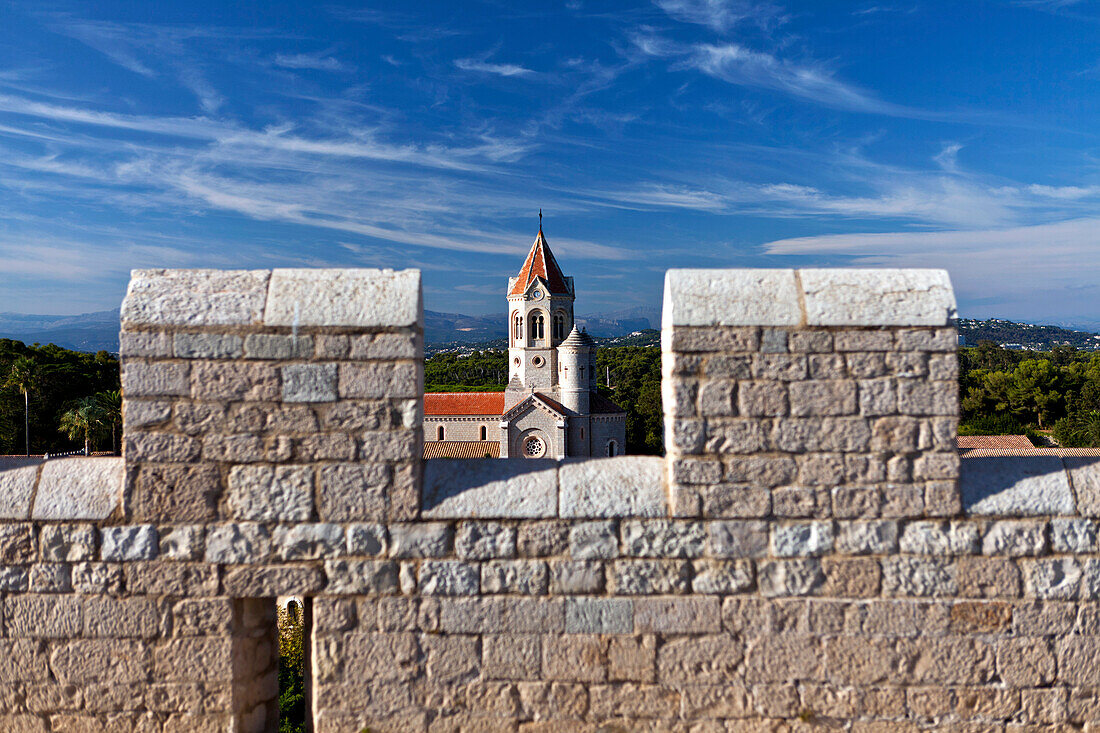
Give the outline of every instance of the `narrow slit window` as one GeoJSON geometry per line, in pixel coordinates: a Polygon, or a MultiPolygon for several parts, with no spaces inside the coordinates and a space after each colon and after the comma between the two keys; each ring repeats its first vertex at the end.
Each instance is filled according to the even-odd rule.
{"type": "Polygon", "coordinates": [[[487,426],[480,426],[480,440],[484,441],[488,439],[487,436],[488,431],[487,426]]]}
{"type": "Polygon", "coordinates": [[[444,426],[440,425],[437,429],[437,440],[442,442],[445,438],[445,430],[444,426]]]}

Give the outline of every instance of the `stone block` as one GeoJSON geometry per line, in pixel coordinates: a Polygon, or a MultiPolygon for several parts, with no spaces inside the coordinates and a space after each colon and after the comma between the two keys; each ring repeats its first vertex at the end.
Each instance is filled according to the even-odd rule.
{"type": "Polygon", "coordinates": [[[437,459],[424,462],[423,499],[422,515],[429,518],[540,518],[557,516],[558,467],[556,462],[548,460],[504,461],[497,459],[437,459]]]}
{"type": "Polygon", "coordinates": [[[800,269],[798,273],[805,303],[806,323],[811,326],[950,326],[957,314],[954,294],[947,272],[943,270],[842,268],[838,269],[800,269]]]}
{"type": "Polygon", "coordinates": [[[326,584],[319,568],[307,565],[247,565],[227,569],[222,583],[226,594],[240,598],[274,598],[280,596],[310,594],[319,590],[326,584]]]}
{"type": "Polygon", "coordinates": [[[529,680],[538,679],[541,667],[541,649],[540,638],[536,635],[519,635],[487,634],[482,639],[482,669],[484,674],[491,679],[511,680],[529,680]]]}
{"type": "Polygon", "coordinates": [[[524,595],[546,595],[548,588],[548,570],[545,562],[534,560],[492,560],[481,565],[481,593],[506,593],[524,595]]]}
{"type": "Polygon", "coordinates": [[[297,524],[277,526],[272,534],[274,555],[283,560],[310,560],[334,558],[343,554],[345,542],[344,528],[335,524],[297,524]]]}
{"type": "Polygon", "coordinates": [[[634,633],[681,634],[711,634],[719,632],[721,625],[721,608],[720,599],[713,597],[686,597],[684,598],[647,598],[634,600],[634,633]]]}
{"type": "Polygon", "coordinates": [[[856,382],[847,380],[810,380],[790,383],[789,390],[790,414],[796,416],[825,416],[848,415],[857,413],[856,382]]]}
{"type": "Polygon", "coordinates": [[[750,560],[695,560],[693,566],[692,591],[697,594],[714,595],[722,595],[745,592],[752,589],[754,580],[753,567],[750,560]]]}
{"type": "Polygon", "coordinates": [[[1100,517],[1100,458],[1094,457],[1064,457],[1062,461],[1070,478],[1077,501],[1077,510],[1081,515],[1091,517],[1100,517]]]}
{"type": "Polygon", "coordinates": [[[771,542],[771,552],[778,557],[796,557],[819,556],[831,551],[833,546],[834,532],[832,522],[826,521],[783,524],[777,524],[772,527],[771,542]]]}
{"type": "Polygon", "coordinates": [[[572,526],[569,537],[569,552],[571,557],[576,560],[597,559],[609,559],[619,557],[619,542],[615,521],[580,522],[572,526]]]}
{"type": "Polygon", "coordinates": [[[190,375],[191,386],[190,393],[192,399],[214,401],[276,401],[280,394],[279,373],[274,365],[257,362],[215,361],[192,361],[190,375]]]}
{"type": "Polygon", "coordinates": [[[762,521],[713,521],[707,523],[707,536],[705,551],[708,556],[720,558],[744,558],[763,557],[767,552],[769,537],[767,523],[762,521]]]}
{"type": "Polygon", "coordinates": [[[42,465],[31,518],[41,520],[104,520],[120,507],[124,477],[124,466],[122,458],[83,458],[52,459],[42,465]]]}
{"type": "Polygon", "coordinates": [[[1047,543],[1045,523],[1021,521],[997,521],[989,525],[982,540],[982,550],[985,555],[1032,556],[1045,554],[1047,543]]]}
{"type": "Polygon", "coordinates": [[[147,643],[136,640],[106,639],[73,639],[54,647],[50,657],[50,665],[59,683],[74,685],[104,683],[114,686],[144,683],[152,672],[151,649],[147,643]]]}
{"type": "Polygon", "coordinates": [[[900,550],[905,553],[921,555],[955,556],[960,555],[975,554],[979,551],[981,542],[980,531],[978,524],[965,522],[927,521],[917,521],[906,524],[900,542],[900,550]]]}
{"type": "Polygon", "coordinates": [[[938,597],[955,595],[958,591],[955,565],[947,559],[899,556],[901,557],[888,557],[883,560],[883,589],[888,595],[905,596],[938,597]]]}
{"type": "Polygon", "coordinates": [[[178,333],[173,336],[174,354],[177,358],[193,359],[198,358],[240,358],[243,352],[243,342],[240,336],[233,334],[195,333],[178,333]]]}
{"type": "Polygon", "coordinates": [[[285,403],[308,403],[331,402],[337,400],[337,365],[333,363],[327,364],[292,364],[283,366],[281,370],[283,386],[282,391],[282,398],[285,403]]]}
{"type": "Polygon", "coordinates": [[[390,546],[390,556],[396,558],[437,558],[450,554],[454,544],[454,531],[451,525],[441,522],[429,522],[410,524],[389,524],[390,546]]]}
{"type": "Polygon", "coordinates": [[[381,520],[386,518],[387,502],[387,492],[391,486],[391,471],[389,466],[382,464],[357,463],[328,465],[321,468],[317,497],[317,512],[322,521],[348,521],[381,520]]]}
{"type": "Polygon", "coordinates": [[[883,554],[895,553],[898,549],[898,527],[896,522],[888,520],[879,521],[856,521],[839,523],[835,544],[837,552],[850,555],[883,554]]]}
{"type": "Polygon", "coordinates": [[[738,409],[740,415],[752,417],[761,417],[782,416],[788,414],[788,401],[787,386],[784,382],[772,381],[748,381],[740,384],[737,389],[738,409]]]}
{"type": "Polygon", "coordinates": [[[236,523],[211,526],[207,528],[205,560],[210,563],[229,564],[262,562],[269,557],[271,550],[270,532],[262,525],[247,523],[236,523]]]}
{"type": "Polygon", "coordinates": [[[620,517],[658,517],[667,515],[668,509],[664,486],[665,460],[659,457],[625,456],[605,459],[566,461],[562,463],[558,472],[560,513],[562,517],[593,518],[620,517]]]}
{"type": "Polygon", "coordinates": [[[0,519],[20,519],[25,520],[30,517],[31,503],[38,478],[40,460],[36,459],[31,459],[22,465],[6,465],[0,472],[0,519]]]}
{"type": "Polygon", "coordinates": [[[103,561],[114,562],[154,559],[157,555],[158,549],[158,536],[156,528],[151,525],[141,525],[137,526],[107,527],[102,528],[101,533],[102,542],[100,554],[103,561]]]}
{"type": "MultiPolygon", "coordinates": [[[[123,573],[121,564],[92,562],[83,562],[72,565],[71,580],[73,589],[78,593],[86,594],[105,593],[121,593],[123,582],[123,573]]],[[[0,572],[0,585],[2,585],[2,572],[0,572]]],[[[26,590],[25,586],[22,590],[26,590]]]]}
{"type": "Polygon", "coordinates": [[[39,541],[41,559],[50,562],[74,562],[96,559],[97,531],[93,525],[42,525],[39,541]]]}
{"type": "Polygon", "coordinates": [[[133,357],[172,357],[172,339],[170,334],[159,331],[147,332],[124,331],[120,333],[119,353],[124,360],[133,357]]]}
{"type": "Polygon", "coordinates": [[[680,558],[698,557],[702,554],[705,536],[704,524],[700,522],[690,522],[663,520],[628,520],[621,523],[623,554],[629,557],[680,558]]]}
{"type": "Polygon", "coordinates": [[[958,386],[956,381],[929,381],[922,379],[898,379],[897,384],[897,404],[899,412],[907,415],[930,416],[954,416],[958,414],[958,386]]]}
{"type": "Polygon", "coordinates": [[[662,323],[663,329],[678,326],[797,326],[802,319],[797,281],[793,270],[745,269],[710,270],[702,269],[671,269],[666,272],[662,323]]]}
{"type": "Polygon", "coordinates": [[[423,322],[420,271],[413,269],[400,270],[378,269],[276,269],[272,271],[270,292],[263,317],[264,324],[270,326],[416,327],[423,322]]]}
{"type": "Polygon", "coordinates": [[[0,591],[11,592],[24,592],[29,590],[29,573],[26,566],[22,566],[0,565],[0,591]]]}
{"type": "Polygon", "coordinates": [[[684,593],[690,588],[691,565],[686,561],[664,560],[619,560],[610,565],[609,572],[610,592],[619,595],[644,595],[684,593]]]}
{"type": "Polygon", "coordinates": [[[470,521],[460,524],[455,543],[455,550],[459,558],[480,560],[498,558],[508,558],[515,556],[516,538],[516,531],[514,527],[495,522],[474,522],[470,521]]]}
{"type": "MultiPolygon", "coordinates": [[[[303,336],[253,333],[246,336],[243,343],[244,355],[248,358],[277,360],[306,359],[312,357],[314,352],[313,338],[309,336],[303,336]]],[[[327,355],[321,354],[322,358],[327,355]]]]}
{"type": "Polygon", "coordinates": [[[359,555],[378,556],[386,554],[388,547],[388,535],[385,525],[374,523],[349,524],[346,529],[347,545],[347,555],[359,555]]]}
{"type": "Polygon", "coordinates": [[[801,596],[818,594],[826,581],[819,559],[798,559],[796,560],[771,560],[759,562],[757,569],[757,583],[761,594],[765,596],[801,596]]]}
{"type": "Polygon", "coordinates": [[[167,525],[159,528],[159,545],[158,556],[162,559],[187,561],[200,559],[204,551],[205,527],[201,525],[167,525]]]}
{"type": "Polygon", "coordinates": [[[324,565],[328,583],[325,591],[329,593],[354,595],[359,594],[392,594],[398,592],[398,563],[389,561],[338,559],[339,560],[326,560],[324,565]]]}
{"type": "Polygon", "coordinates": [[[190,392],[189,379],[189,368],[188,364],[156,362],[126,361],[121,368],[121,381],[122,389],[127,398],[152,397],[187,396],[190,392]]]}
{"type": "Polygon", "coordinates": [[[549,590],[552,595],[569,595],[599,593],[603,591],[605,581],[603,564],[593,561],[575,561],[551,560],[549,566],[549,590]]]}
{"type": "Polygon", "coordinates": [[[1076,558],[1062,557],[1021,562],[1024,581],[1024,591],[1026,596],[1041,599],[1069,600],[1079,597],[1081,590],[1083,571],[1080,561],[1076,558]]]}
{"type": "Polygon", "coordinates": [[[81,635],[83,612],[83,605],[80,598],[69,595],[49,595],[31,594],[27,595],[8,596],[3,602],[6,636],[15,638],[62,639],[70,639],[81,635]]]}
{"type": "Polygon", "coordinates": [[[1076,554],[1096,553],[1099,548],[1097,543],[1100,530],[1100,524],[1094,520],[1075,518],[1053,518],[1050,523],[1051,546],[1054,552],[1076,554]]]}
{"type": "Polygon", "coordinates": [[[519,555],[526,557],[544,557],[554,555],[564,554],[568,546],[569,526],[563,521],[548,521],[544,522],[524,522],[517,528],[516,548],[519,555]]]}
{"type": "Polygon", "coordinates": [[[115,598],[107,596],[84,598],[83,621],[83,636],[93,638],[141,638],[150,639],[159,635],[162,631],[161,610],[156,601],[149,598],[115,598]]]}
{"type": "Polygon", "coordinates": [[[233,466],[229,473],[226,502],[230,517],[237,520],[260,521],[307,521],[312,513],[313,467],[307,466],[280,466],[260,465],[256,466],[233,466]]]}
{"type": "Polygon", "coordinates": [[[338,382],[338,393],[341,398],[383,398],[394,399],[418,397],[422,387],[418,370],[414,364],[402,362],[372,362],[350,363],[345,362],[339,365],[338,382]]]}
{"type": "Polygon", "coordinates": [[[965,458],[960,461],[959,484],[964,508],[969,514],[1011,516],[1070,515],[1075,513],[1073,495],[1061,459],[1053,456],[1029,456],[1025,457],[993,457],[965,458]]]}
{"type": "Polygon", "coordinates": [[[460,595],[477,595],[480,587],[480,573],[476,564],[450,560],[430,560],[420,563],[418,590],[425,595],[443,595],[447,596],[460,595]]]}
{"type": "Polygon", "coordinates": [[[124,325],[146,324],[150,325],[207,326],[248,325],[258,323],[263,312],[270,272],[266,270],[249,271],[239,270],[134,270],[121,309],[121,320],[124,325]]]}
{"type": "Polygon", "coordinates": [[[173,522],[210,520],[217,516],[217,501],[221,492],[221,477],[217,466],[206,464],[141,464],[139,469],[135,488],[131,497],[133,517],[139,521],[173,522]]]}

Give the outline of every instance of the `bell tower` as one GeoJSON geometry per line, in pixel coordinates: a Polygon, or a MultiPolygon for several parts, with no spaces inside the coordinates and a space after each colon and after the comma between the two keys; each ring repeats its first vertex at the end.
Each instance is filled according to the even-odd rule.
{"type": "Polygon", "coordinates": [[[565,341],[573,327],[574,284],[572,278],[563,275],[545,238],[542,228],[542,213],[540,209],[539,230],[531,249],[518,275],[508,281],[509,379],[505,404],[506,410],[533,391],[554,391],[558,386],[558,345],[565,341]]]}

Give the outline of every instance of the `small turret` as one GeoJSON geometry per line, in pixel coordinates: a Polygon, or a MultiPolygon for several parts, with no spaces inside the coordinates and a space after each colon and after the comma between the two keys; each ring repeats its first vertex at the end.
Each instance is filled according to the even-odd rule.
{"type": "Polygon", "coordinates": [[[558,346],[559,380],[561,402],[564,407],[578,414],[584,415],[590,412],[590,395],[594,378],[592,371],[594,367],[594,343],[587,333],[580,331],[574,325],[567,338],[558,346]]]}

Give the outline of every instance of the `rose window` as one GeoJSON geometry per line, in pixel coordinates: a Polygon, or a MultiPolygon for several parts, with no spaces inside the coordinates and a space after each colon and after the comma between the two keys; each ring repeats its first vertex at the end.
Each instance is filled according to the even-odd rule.
{"type": "Polygon", "coordinates": [[[524,455],[529,458],[537,458],[545,455],[546,447],[544,442],[539,436],[529,436],[524,442],[524,455]]]}

